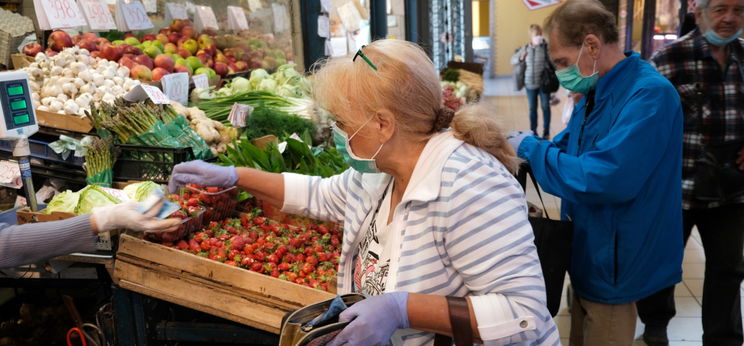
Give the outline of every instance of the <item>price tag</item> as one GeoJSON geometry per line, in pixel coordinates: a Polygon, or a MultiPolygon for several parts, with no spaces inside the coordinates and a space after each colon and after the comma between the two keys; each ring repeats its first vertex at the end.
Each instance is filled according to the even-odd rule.
{"type": "Polygon", "coordinates": [[[330,24],[328,16],[324,15],[319,15],[318,18],[318,36],[321,37],[326,38],[330,38],[330,24]]]}
{"type": "Polygon", "coordinates": [[[179,73],[173,73],[163,76],[160,81],[163,86],[163,91],[167,97],[184,105],[188,103],[188,99],[189,77],[187,73],[183,72],[179,73]]]}
{"type": "Polygon", "coordinates": [[[286,7],[283,5],[272,3],[272,8],[274,23],[274,32],[277,33],[283,32],[288,29],[287,20],[286,7]]]}
{"type": "Polygon", "coordinates": [[[144,0],[144,6],[147,13],[157,13],[157,0],[144,0]]]}
{"type": "Polygon", "coordinates": [[[254,108],[249,105],[245,104],[234,103],[232,107],[231,111],[228,117],[228,119],[232,125],[236,128],[242,128],[246,127],[246,121],[249,117],[254,108]]]}
{"type": "Polygon", "coordinates": [[[18,189],[23,186],[21,174],[18,162],[6,161],[0,161],[0,185],[11,188],[18,189]]]}
{"type": "Polygon", "coordinates": [[[166,19],[169,24],[173,19],[188,19],[187,11],[184,5],[175,3],[165,3],[166,11],[166,19]]]}
{"type": "Polygon", "coordinates": [[[238,32],[248,30],[248,23],[246,18],[245,13],[241,7],[233,6],[227,6],[228,14],[228,29],[234,32],[238,32]]]}
{"type": "Polygon", "coordinates": [[[130,102],[139,102],[149,98],[153,103],[158,104],[166,104],[171,103],[169,99],[161,90],[156,87],[148,85],[140,84],[129,92],[124,95],[124,99],[130,102]]]}
{"type": "Polygon", "coordinates": [[[40,28],[44,30],[49,30],[61,28],[69,28],[81,26],[85,26],[87,23],[75,0],[34,0],[34,4],[40,28]]]}
{"type": "Polygon", "coordinates": [[[148,16],[142,3],[138,0],[124,0],[117,2],[117,11],[120,11],[128,30],[126,31],[143,30],[149,29],[154,27],[148,16]]]}
{"type": "Polygon", "coordinates": [[[262,8],[262,4],[260,0],[248,0],[248,5],[251,12],[255,12],[261,9],[262,8]]]}
{"type": "Polygon", "coordinates": [[[106,31],[116,29],[116,25],[112,16],[104,0],[80,0],[80,5],[88,21],[88,26],[94,31],[106,31]]]}
{"type": "Polygon", "coordinates": [[[332,12],[332,7],[331,0],[322,0],[320,1],[321,11],[322,13],[329,14],[332,12]]]}
{"type": "Polygon", "coordinates": [[[205,29],[210,28],[218,30],[219,28],[216,18],[213,11],[211,7],[205,6],[197,6],[195,14],[195,29],[198,33],[205,29]]]}
{"type": "Polygon", "coordinates": [[[194,82],[195,88],[204,89],[205,89],[209,88],[209,84],[208,77],[204,74],[197,74],[199,75],[194,75],[192,78],[194,82]]]}

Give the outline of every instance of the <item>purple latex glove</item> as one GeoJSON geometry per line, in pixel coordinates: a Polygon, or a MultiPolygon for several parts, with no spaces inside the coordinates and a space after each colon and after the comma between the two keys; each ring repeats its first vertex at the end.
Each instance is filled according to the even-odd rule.
{"type": "Polygon", "coordinates": [[[171,174],[169,185],[169,189],[170,193],[175,193],[179,188],[189,184],[195,184],[205,186],[210,186],[227,187],[234,186],[238,180],[236,169],[232,166],[226,167],[211,164],[200,160],[181,163],[175,166],[171,174]]]}
{"type": "Polygon", "coordinates": [[[408,292],[392,292],[370,297],[355,304],[341,313],[339,317],[340,322],[352,321],[327,346],[355,345],[389,345],[391,336],[398,329],[404,329],[409,327],[407,308],[408,292]]]}

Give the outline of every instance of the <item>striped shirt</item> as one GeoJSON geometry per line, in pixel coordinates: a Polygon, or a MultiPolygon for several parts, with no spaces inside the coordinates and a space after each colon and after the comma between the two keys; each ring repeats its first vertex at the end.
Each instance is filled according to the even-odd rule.
{"type": "MultiPolygon", "coordinates": [[[[395,207],[390,241],[394,243],[386,291],[404,291],[447,296],[470,296],[481,337],[488,345],[559,345],[560,341],[557,329],[547,309],[544,283],[531,228],[527,218],[527,209],[523,191],[512,175],[496,158],[484,151],[454,138],[450,131],[439,133],[429,140],[417,163],[401,202],[395,207]]],[[[385,174],[363,174],[349,169],[342,174],[326,179],[284,173],[285,195],[283,211],[345,223],[338,279],[339,295],[351,291],[352,259],[377,204],[391,177],[385,174]]],[[[394,335],[395,344],[414,345],[428,345],[433,343],[433,334],[406,329],[394,335]]]]}

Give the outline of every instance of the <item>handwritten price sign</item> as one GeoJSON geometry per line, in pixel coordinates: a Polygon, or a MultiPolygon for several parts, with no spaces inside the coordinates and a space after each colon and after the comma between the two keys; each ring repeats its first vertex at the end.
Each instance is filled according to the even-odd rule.
{"type": "Polygon", "coordinates": [[[129,30],[143,30],[153,28],[153,26],[147,14],[143,5],[140,1],[128,1],[130,2],[124,1],[119,1],[118,4],[123,16],[125,22],[129,30]]]}
{"type": "Polygon", "coordinates": [[[180,73],[174,73],[163,76],[161,80],[161,84],[163,85],[163,89],[167,97],[178,102],[182,104],[188,103],[188,87],[189,77],[187,73],[184,72],[180,73]]]}
{"type": "Polygon", "coordinates": [[[80,0],[80,4],[84,13],[86,18],[87,18],[89,27],[94,31],[105,31],[115,29],[117,29],[113,18],[104,0],[80,0]]]}
{"type": "Polygon", "coordinates": [[[215,15],[211,7],[205,6],[196,6],[195,23],[195,29],[200,32],[205,29],[210,28],[218,30],[219,28],[215,15]]]}
{"type": "Polygon", "coordinates": [[[209,88],[209,84],[208,77],[204,74],[197,74],[199,75],[194,75],[192,78],[194,82],[195,88],[204,89],[209,88]]]}
{"type": "Polygon", "coordinates": [[[232,31],[237,32],[248,30],[248,23],[243,8],[235,6],[227,6],[228,14],[228,29],[232,31]]]}
{"type": "Polygon", "coordinates": [[[70,28],[80,26],[85,26],[86,22],[75,0],[34,0],[34,4],[37,14],[40,27],[45,30],[61,28],[70,28]]]}

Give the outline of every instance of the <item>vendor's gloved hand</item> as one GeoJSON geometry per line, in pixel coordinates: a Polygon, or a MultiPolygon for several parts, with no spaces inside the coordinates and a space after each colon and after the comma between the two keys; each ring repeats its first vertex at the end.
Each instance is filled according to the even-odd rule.
{"type": "Polygon", "coordinates": [[[352,345],[388,345],[391,337],[397,329],[404,329],[409,327],[407,308],[408,292],[394,292],[370,297],[355,304],[341,313],[339,317],[339,322],[352,321],[327,345],[331,346],[352,345]]]}
{"type": "Polygon", "coordinates": [[[214,186],[225,187],[234,186],[238,180],[236,169],[232,166],[226,167],[211,164],[200,160],[196,160],[179,164],[175,166],[172,172],[169,183],[169,189],[170,193],[175,193],[179,188],[191,183],[206,186],[214,186]]]}
{"type": "Polygon", "coordinates": [[[516,131],[510,132],[505,134],[508,144],[514,149],[515,153],[518,153],[518,149],[524,139],[530,136],[535,136],[534,132],[530,130],[531,131],[516,131]]]}
{"type": "Polygon", "coordinates": [[[154,233],[175,231],[179,226],[182,220],[173,218],[169,219],[159,219],[154,216],[158,214],[163,203],[161,202],[143,214],[136,210],[137,202],[132,201],[110,206],[94,208],[91,217],[93,223],[98,232],[102,232],[119,229],[125,229],[143,232],[154,233]]]}

